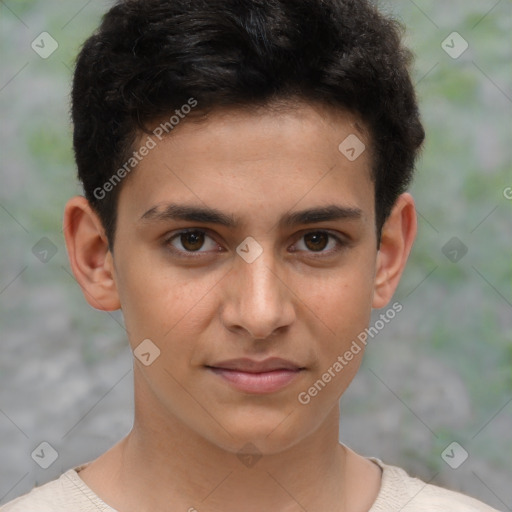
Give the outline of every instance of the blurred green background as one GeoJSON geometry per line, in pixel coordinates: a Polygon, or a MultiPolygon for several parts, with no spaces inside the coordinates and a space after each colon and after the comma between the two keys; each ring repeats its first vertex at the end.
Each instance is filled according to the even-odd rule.
{"type": "MultiPolygon", "coordinates": [[[[511,254],[512,226],[511,173],[512,113],[511,54],[512,4],[511,0],[450,1],[380,1],[381,8],[401,20],[407,28],[405,40],[415,53],[414,76],[428,138],[412,189],[419,213],[419,232],[412,256],[395,298],[403,304],[403,311],[371,341],[361,370],[342,400],[341,440],[357,451],[400,466],[420,478],[473,495],[500,510],[512,510],[512,275],[511,254]],[[443,460],[443,450],[454,441],[470,456],[455,470],[443,460]],[[467,41],[468,49],[454,59],[467,41]]],[[[1,111],[0,256],[0,504],[8,501],[75,465],[94,459],[129,431],[133,413],[131,359],[120,314],[102,313],[89,308],[70,272],[61,227],[63,208],[67,198],[82,191],[75,177],[69,116],[69,93],[74,56],[111,3],[106,1],[0,0],[0,105],[1,111]],[[56,462],[45,470],[36,465],[30,454],[44,440],[60,453],[56,462]],[[48,58],[41,58],[30,45],[45,31],[59,44],[48,58]]]]}

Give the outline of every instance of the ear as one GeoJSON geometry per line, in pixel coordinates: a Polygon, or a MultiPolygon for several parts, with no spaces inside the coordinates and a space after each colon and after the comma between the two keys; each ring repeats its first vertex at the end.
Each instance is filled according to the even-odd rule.
{"type": "Polygon", "coordinates": [[[94,308],[105,311],[113,311],[120,308],[120,302],[114,278],[114,269],[112,255],[108,247],[108,242],[101,222],[98,216],[84,197],[78,196],[69,200],[66,205],[64,215],[63,229],[70,263],[72,271],[88,303],[94,308]]]}
{"type": "Polygon", "coordinates": [[[413,197],[408,193],[404,193],[397,199],[390,215],[384,224],[381,236],[381,242],[377,256],[377,260],[373,302],[372,307],[378,309],[385,307],[391,299],[397,287],[409,256],[417,231],[417,218],[413,197]]]}

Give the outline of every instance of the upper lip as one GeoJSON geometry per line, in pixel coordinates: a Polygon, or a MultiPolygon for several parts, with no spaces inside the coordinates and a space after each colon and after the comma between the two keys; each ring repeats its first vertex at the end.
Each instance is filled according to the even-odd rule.
{"type": "Polygon", "coordinates": [[[253,360],[248,358],[241,358],[228,360],[220,362],[207,366],[211,368],[234,370],[249,373],[260,373],[278,370],[287,370],[296,371],[304,368],[288,360],[273,357],[260,361],[253,360]]]}

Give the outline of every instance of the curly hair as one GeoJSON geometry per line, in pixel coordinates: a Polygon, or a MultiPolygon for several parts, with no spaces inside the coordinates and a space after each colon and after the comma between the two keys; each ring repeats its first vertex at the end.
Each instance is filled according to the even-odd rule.
{"type": "Polygon", "coordinates": [[[411,181],[417,156],[425,136],[409,71],[413,53],[401,44],[402,26],[395,20],[384,15],[368,0],[119,0],[104,16],[100,27],[84,44],[77,58],[72,91],[73,143],[78,172],[86,197],[101,219],[111,248],[114,240],[118,196],[122,186],[110,187],[109,193],[99,198],[94,191],[103,186],[130,155],[137,137],[146,130],[148,124],[172,113],[193,99],[199,107],[192,117],[223,107],[263,106],[292,98],[323,104],[356,113],[369,130],[372,142],[372,179],[375,184],[376,227],[378,235],[398,196],[407,189],[411,181]]]}

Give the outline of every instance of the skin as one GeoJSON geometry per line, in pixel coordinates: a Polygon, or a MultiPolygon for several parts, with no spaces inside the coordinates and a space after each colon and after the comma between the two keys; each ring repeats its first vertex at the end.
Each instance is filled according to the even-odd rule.
{"type": "Polygon", "coordinates": [[[372,308],[385,308],[396,289],[416,234],[416,215],[412,196],[401,194],[383,228],[380,248],[377,244],[370,150],[351,163],[337,148],[349,134],[356,134],[368,148],[372,147],[363,123],[351,114],[301,102],[286,110],[225,110],[213,112],[205,122],[183,122],[139,163],[135,171],[122,183],[113,253],[109,249],[101,222],[83,196],[70,199],[65,210],[65,235],[71,266],[88,302],[95,308],[110,311],[122,308],[132,350],[147,338],[160,349],[160,356],[148,367],[134,357],[135,421],[129,435],[79,473],[86,484],[112,507],[122,512],[168,511],[170,502],[173,510],[221,512],[275,510],[286,512],[321,510],[361,512],[370,510],[382,483],[379,467],[339,443],[339,399],[359,370],[363,349],[305,406],[296,398],[324,374],[368,325],[372,308]],[[290,360],[304,368],[285,388],[265,395],[240,392],[204,366],[241,356],[259,360],[274,356],[290,360]],[[214,208],[240,219],[237,228],[201,222],[158,218],[145,212],[161,213],[169,202],[214,208]],[[358,216],[285,227],[277,223],[287,213],[332,204],[358,211],[358,216]],[[254,262],[248,264],[235,250],[250,235],[264,251],[254,262]],[[255,446],[261,458],[249,468],[236,456],[248,442],[255,446]],[[203,245],[173,235],[187,227],[206,231],[203,245]],[[342,245],[332,238],[309,239],[306,235],[324,230],[340,238],[342,245]]]}

